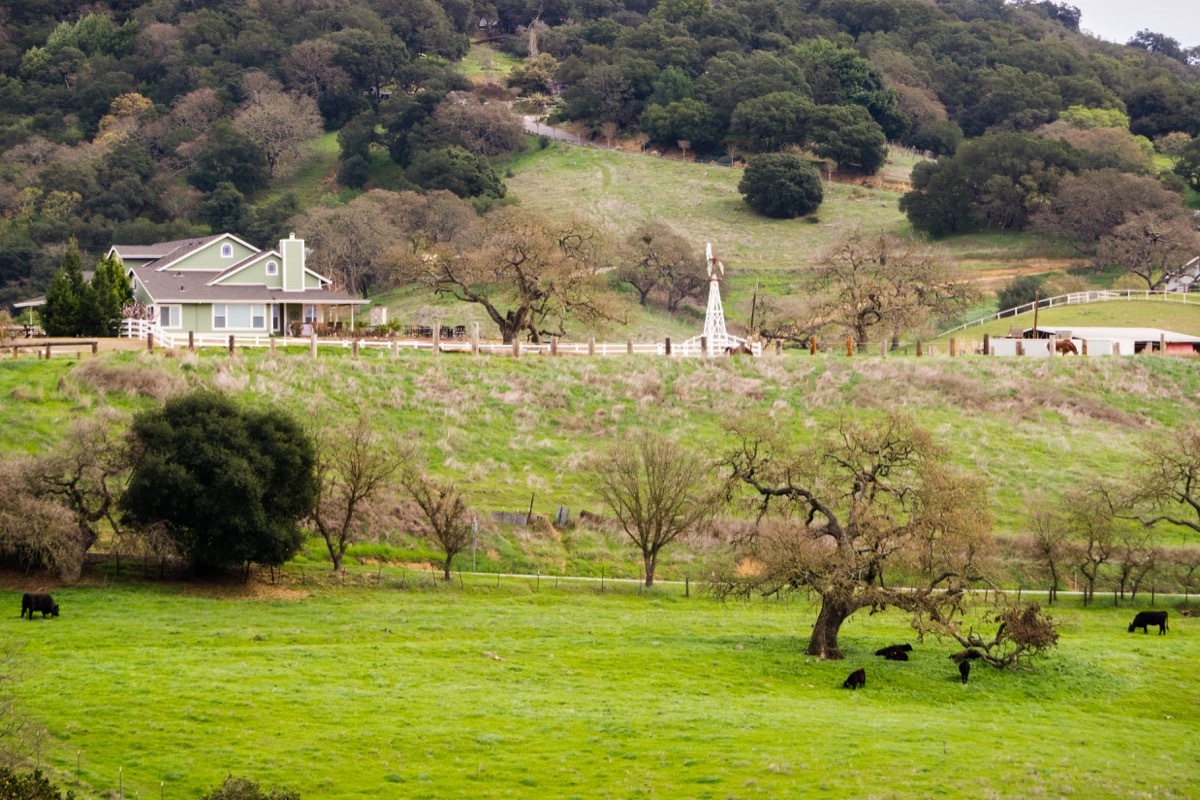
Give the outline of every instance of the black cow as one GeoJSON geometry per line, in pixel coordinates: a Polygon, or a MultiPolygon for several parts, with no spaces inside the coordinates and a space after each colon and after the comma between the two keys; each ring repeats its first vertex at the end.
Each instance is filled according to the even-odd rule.
{"type": "Polygon", "coordinates": [[[1168,629],[1167,619],[1168,615],[1168,611],[1143,611],[1136,614],[1134,621],[1128,626],[1128,632],[1133,632],[1137,628],[1142,628],[1144,634],[1148,632],[1148,627],[1152,625],[1158,625],[1160,629],[1159,635],[1165,634],[1168,629]]]}
{"type": "Polygon", "coordinates": [[[25,593],[22,598],[22,604],[21,615],[23,618],[28,611],[28,618],[32,620],[34,611],[40,611],[44,619],[48,614],[53,617],[59,617],[59,606],[53,600],[50,594],[43,594],[25,593]]]}
{"type": "Polygon", "coordinates": [[[859,688],[865,688],[866,678],[865,673],[865,669],[860,668],[852,672],[844,682],[842,687],[856,690],[859,688]]]}
{"type": "Polygon", "coordinates": [[[907,653],[912,651],[912,645],[906,644],[893,645],[885,647],[875,651],[875,655],[884,657],[888,660],[901,661],[909,661],[907,653]]]}
{"type": "Polygon", "coordinates": [[[968,682],[969,675],[971,668],[971,660],[964,660],[959,663],[959,670],[962,683],[965,684],[968,682]]]}

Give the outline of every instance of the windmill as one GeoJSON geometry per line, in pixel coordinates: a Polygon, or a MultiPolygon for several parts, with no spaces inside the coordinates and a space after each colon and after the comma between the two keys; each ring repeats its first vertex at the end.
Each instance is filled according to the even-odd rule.
{"type": "Polygon", "coordinates": [[[724,264],[714,257],[711,243],[707,243],[706,248],[707,271],[709,278],[709,291],[708,302],[703,333],[684,342],[686,348],[699,348],[701,337],[706,340],[709,354],[722,354],[747,345],[747,340],[728,334],[726,327],[719,287],[719,283],[724,274],[724,264]]]}

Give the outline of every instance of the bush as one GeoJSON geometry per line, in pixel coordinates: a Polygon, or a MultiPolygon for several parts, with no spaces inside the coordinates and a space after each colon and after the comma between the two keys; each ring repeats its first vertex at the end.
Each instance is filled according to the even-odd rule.
{"type": "Polygon", "coordinates": [[[291,791],[275,789],[268,793],[264,792],[257,783],[247,778],[228,776],[221,785],[204,796],[203,800],[299,800],[300,794],[291,791]]]}
{"type": "Polygon", "coordinates": [[[74,795],[73,791],[68,790],[64,796],[39,770],[24,774],[20,774],[7,767],[0,767],[0,798],[7,800],[73,800],[74,795]]]}
{"type": "Polygon", "coordinates": [[[747,204],[758,212],[773,218],[792,218],[812,213],[819,207],[823,199],[823,188],[817,167],[792,154],[764,154],[751,160],[738,186],[747,204]]]}
{"type": "Polygon", "coordinates": [[[998,310],[1006,310],[1034,302],[1037,297],[1046,295],[1041,291],[1046,277],[1042,275],[1024,275],[1016,278],[1005,287],[997,292],[998,310]]]}
{"type": "Polygon", "coordinates": [[[346,187],[358,189],[363,187],[369,178],[369,164],[361,155],[353,155],[341,162],[337,177],[338,183],[346,187]]]}

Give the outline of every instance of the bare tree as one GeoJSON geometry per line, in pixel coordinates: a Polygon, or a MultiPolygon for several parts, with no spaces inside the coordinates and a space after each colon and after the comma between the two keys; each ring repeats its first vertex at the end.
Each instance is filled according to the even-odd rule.
{"type": "Polygon", "coordinates": [[[77,519],[67,507],[54,499],[36,494],[36,473],[29,462],[0,462],[0,485],[7,487],[0,494],[0,560],[29,572],[36,569],[45,569],[56,573],[66,581],[79,577],[85,552],[77,519]]]}
{"type": "Polygon", "coordinates": [[[920,247],[885,234],[872,234],[856,229],[819,255],[809,281],[811,288],[821,293],[814,311],[819,321],[837,326],[852,334],[859,348],[866,348],[874,329],[882,327],[886,332],[921,325],[934,315],[950,313],[966,307],[976,296],[976,290],[953,272],[945,258],[930,248],[920,247]]]}
{"type": "Polygon", "coordinates": [[[1200,568],[1200,548],[1192,547],[1180,547],[1169,551],[1169,558],[1175,569],[1180,584],[1184,589],[1186,594],[1190,595],[1195,589],[1195,580],[1200,568]]]}
{"type": "Polygon", "coordinates": [[[983,480],[960,474],[947,465],[947,451],[907,417],[891,415],[878,419],[844,420],[809,445],[797,447],[790,442],[790,433],[777,421],[769,428],[742,433],[740,447],[725,458],[733,487],[744,486],[755,501],[761,528],[747,562],[759,565],[749,576],[727,576],[716,584],[718,594],[812,590],[821,601],[806,653],[826,658],[842,658],[837,636],[844,621],[861,608],[899,607],[923,619],[944,622],[962,611],[962,600],[974,582],[980,580],[990,544],[990,517],[983,480]],[[901,564],[923,576],[919,586],[891,588],[884,585],[887,566],[901,564]]]}
{"type": "Polygon", "coordinates": [[[1092,484],[1067,493],[1062,502],[1063,523],[1069,532],[1074,563],[1085,580],[1083,600],[1085,606],[1094,601],[1094,592],[1102,570],[1112,559],[1116,548],[1117,524],[1117,514],[1112,493],[1105,487],[1099,484],[1092,484]]]}
{"type": "Polygon", "coordinates": [[[480,305],[497,326],[504,342],[509,344],[524,331],[532,341],[540,342],[544,336],[564,334],[568,316],[591,322],[621,319],[619,310],[599,279],[603,263],[603,245],[597,230],[589,224],[577,221],[557,223],[517,207],[504,207],[487,215],[478,242],[464,251],[447,248],[430,248],[418,253],[398,253],[395,266],[402,279],[419,282],[440,295],[480,305]]]}
{"type": "Polygon", "coordinates": [[[695,452],[660,434],[643,431],[638,433],[635,440],[615,444],[592,459],[588,470],[594,489],[616,517],[625,533],[641,552],[644,564],[645,586],[652,587],[659,556],[664,548],[679,538],[695,531],[714,514],[718,498],[708,477],[709,467],[695,452]]]}
{"type": "Polygon", "coordinates": [[[661,222],[649,222],[640,226],[627,238],[618,257],[621,263],[615,273],[618,280],[629,284],[638,292],[640,305],[646,306],[651,293],[664,292],[668,312],[675,313],[684,299],[697,298],[706,283],[706,276],[704,258],[686,239],[661,222]]]}
{"type": "Polygon", "coordinates": [[[1117,526],[1112,563],[1116,573],[1114,579],[1121,599],[1125,599],[1126,589],[1130,591],[1131,599],[1136,599],[1136,595],[1145,578],[1154,572],[1160,559],[1160,552],[1156,544],[1157,533],[1154,529],[1125,522],[1117,526]]]}
{"type": "Polygon", "coordinates": [[[468,500],[453,481],[440,481],[427,474],[423,468],[410,464],[400,475],[400,482],[420,509],[424,524],[421,534],[444,551],[443,574],[445,581],[451,580],[451,566],[453,557],[470,546],[472,539],[472,528],[468,500]]]}
{"type": "Polygon", "coordinates": [[[234,118],[235,127],[255,141],[266,155],[270,176],[274,177],[276,169],[287,156],[298,154],[300,144],[320,136],[322,129],[321,116],[313,99],[306,96],[295,97],[279,92],[262,91],[256,94],[253,98],[234,118]]]}
{"type": "Polygon", "coordinates": [[[376,431],[370,424],[365,413],[360,413],[353,427],[337,429],[327,427],[318,431],[314,437],[317,444],[316,467],[318,490],[311,519],[327,546],[335,572],[340,570],[348,545],[363,539],[369,531],[374,517],[372,512],[385,497],[396,475],[410,454],[376,431]]]}
{"type": "Polygon", "coordinates": [[[1045,497],[1039,497],[1031,502],[1032,508],[1029,524],[1030,532],[1029,551],[1034,561],[1048,578],[1048,605],[1057,601],[1057,593],[1063,577],[1063,571],[1070,558],[1069,530],[1064,519],[1052,509],[1045,497]]]}
{"type": "Polygon", "coordinates": [[[1145,456],[1141,459],[1135,472],[1139,477],[1135,486],[1133,499],[1142,511],[1138,518],[1144,524],[1150,526],[1169,524],[1184,527],[1200,533],[1200,426],[1191,426],[1179,431],[1173,431],[1171,436],[1151,440],[1144,447],[1145,456]]]}
{"type": "Polygon", "coordinates": [[[1194,227],[1185,216],[1157,211],[1147,211],[1132,215],[1101,240],[1097,253],[1103,262],[1116,264],[1145,281],[1148,289],[1157,290],[1182,273],[1200,248],[1200,240],[1194,227]]]}
{"type": "Polygon", "coordinates": [[[315,99],[325,92],[334,93],[347,88],[350,84],[350,76],[340,67],[335,65],[334,61],[339,49],[337,45],[326,39],[311,39],[300,43],[291,49],[282,61],[283,72],[289,84],[296,90],[315,99]]]}
{"type": "Polygon", "coordinates": [[[73,514],[79,531],[79,539],[84,553],[93,546],[101,535],[100,525],[104,524],[115,533],[119,533],[121,527],[117,512],[117,500],[132,467],[133,458],[125,432],[125,418],[116,413],[107,412],[72,423],[64,442],[51,454],[35,460],[30,464],[31,488],[35,495],[53,498],[73,514]]]}

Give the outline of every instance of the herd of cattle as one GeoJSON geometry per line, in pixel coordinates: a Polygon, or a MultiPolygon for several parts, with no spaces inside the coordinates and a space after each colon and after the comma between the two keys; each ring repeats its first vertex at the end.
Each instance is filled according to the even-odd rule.
{"type": "MultiPolygon", "coordinates": [[[[1142,611],[1137,614],[1128,628],[1128,633],[1140,628],[1146,634],[1149,626],[1159,626],[1159,635],[1164,635],[1169,629],[1167,620],[1168,611],[1142,611]]],[[[968,683],[972,660],[980,659],[984,654],[976,648],[969,648],[960,652],[950,655],[949,658],[957,663],[962,684],[968,683]]],[[[899,644],[881,648],[873,654],[894,661],[908,661],[913,648],[910,644],[899,644]]],[[[850,673],[843,683],[843,688],[855,690],[866,687],[866,673],[864,668],[859,668],[850,673]]]]}
{"type": "MultiPolygon", "coordinates": [[[[59,617],[59,607],[49,594],[25,593],[22,598],[21,617],[27,616],[32,622],[34,611],[40,611],[43,619],[48,615],[52,617],[59,617]]],[[[1140,627],[1145,635],[1149,626],[1159,626],[1159,635],[1163,635],[1169,630],[1167,621],[1168,611],[1144,611],[1137,613],[1127,632],[1133,632],[1140,627]]],[[[982,657],[983,653],[976,649],[970,648],[948,657],[957,663],[962,684],[968,683],[972,660],[982,657]]],[[[875,651],[874,655],[895,661],[908,661],[913,645],[905,643],[887,646],[875,651]]],[[[853,689],[866,688],[866,673],[864,668],[859,668],[850,673],[843,683],[843,688],[853,689]]]]}

